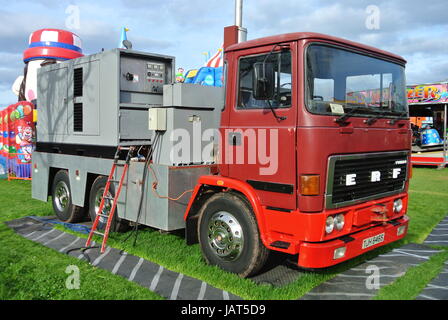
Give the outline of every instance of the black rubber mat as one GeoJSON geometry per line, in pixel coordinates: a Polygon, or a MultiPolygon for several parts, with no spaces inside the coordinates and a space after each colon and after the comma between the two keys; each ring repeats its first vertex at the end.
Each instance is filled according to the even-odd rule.
{"type": "Polygon", "coordinates": [[[448,261],[444,263],[444,267],[441,273],[427,285],[417,298],[417,300],[448,300],[448,261]]]}
{"type": "Polygon", "coordinates": [[[444,246],[448,246],[448,216],[446,216],[433,230],[425,240],[424,243],[430,245],[444,246]]]}
{"type": "Polygon", "coordinates": [[[228,292],[214,287],[200,280],[166,269],[159,265],[139,257],[135,256],[114,248],[108,247],[104,253],[100,254],[99,248],[96,243],[92,243],[92,248],[85,250],[80,249],[84,247],[86,239],[80,238],[53,228],[51,224],[43,222],[31,217],[27,217],[5,223],[17,233],[26,238],[58,251],[88,262],[94,266],[104,269],[133,281],[168,299],[175,300],[241,300],[241,298],[228,292]]]}
{"type": "Polygon", "coordinates": [[[291,259],[291,256],[281,253],[275,252],[271,252],[270,257],[266,264],[263,268],[258,275],[250,278],[254,282],[261,285],[270,285],[276,287],[282,287],[298,280],[305,272],[294,265],[291,259]]]}
{"type": "Polygon", "coordinates": [[[379,289],[391,283],[405,274],[410,267],[418,265],[428,260],[433,255],[441,251],[423,245],[413,244],[409,244],[399,248],[395,249],[388,253],[380,255],[371,260],[361,264],[356,267],[341,273],[332,279],[314,288],[300,299],[306,300],[368,300],[374,297],[377,293],[379,289]],[[375,282],[375,275],[377,275],[377,282],[375,282]]]}

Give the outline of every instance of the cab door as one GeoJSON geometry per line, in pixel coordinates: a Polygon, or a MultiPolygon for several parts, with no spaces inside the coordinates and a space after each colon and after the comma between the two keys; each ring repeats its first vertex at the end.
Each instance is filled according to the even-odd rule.
{"type": "Polygon", "coordinates": [[[297,54],[294,43],[289,43],[280,45],[274,45],[233,52],[233,73],[228,80],[235,80],[232,90],[228,90],[226,107],[227,115],[223,115],[221,130],[224,145],[223,152],[229,176],[248,183],[256,190],[263,205],[279,209],[287,209],[291,210],[296,208],[296,150],[297,88],[298,84],[295,77],[297,66],[297,54]],[[274,78],[274,94],[273,99],[261,100],[254,98],[254,65],[264,62],[273,64],[274,78]]]}

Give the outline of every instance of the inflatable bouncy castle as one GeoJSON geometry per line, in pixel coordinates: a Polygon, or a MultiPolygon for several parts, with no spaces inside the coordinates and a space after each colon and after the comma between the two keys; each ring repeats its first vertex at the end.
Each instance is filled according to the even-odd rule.
{"type": "Polygon", "coordinates": [[[0,164],[2,168],[0,172],[8,175],[8,179],[29,179],[31,176],[31,155],[35,147],[35,125],[33,119],[33,104],[26,101],[14,104],[1,111],[0,114],[2,119],[1,124],[2,137],[1,142],[2,148],[0,154],[0,164]]]}
{"type": "Polygon", "coordinates": [[[6,178],[7,173],[6,158],[6,154],[4,151],[4,136],[6,133],[4,132],[5,128],[4,123],[4,118],[5,110],[0,110],[0,179],[2,179],[6,178]]]}
{"type": "Polygon", "coordinates": [[[221,47],[205,64],[204,66],[198,69],[189,70],[186,74],[184,82],[198,84],[208,86],[214,86],[221,87],[223,84],[223,50],[221,47]]]}
{"type": "Polygon", "coordinates": [[[75,34],[68,31],[56,29],[41,29],[32,33],[29,38],[28,47],[23,54],[23,60],[25,64],[24,73],[16,79],[12,87],[12,91],[18,96],[18,103],[9,106],[0,113],[2,120],[0,126],[0,132],[2,132],[2,137],[0,141],[1,148],[0,157],[0,179],[3,171],[7,174],[8,179],[31,179],[31,155],[35,148],[35,123],[37,119],[35,112],[37,100],[37,70],[43,66],[50,64],[59,63],[66,60],[83,57],[81,39],[75,34]]]}

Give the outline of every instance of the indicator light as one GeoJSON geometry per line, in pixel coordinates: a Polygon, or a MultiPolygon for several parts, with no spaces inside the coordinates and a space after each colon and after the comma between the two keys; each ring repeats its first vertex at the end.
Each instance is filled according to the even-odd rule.
{"type": "Polygon", "coordinates": [[[300,178],[300,193],[303,195],[319,195],[320,189],[320,176],[318,175],[301,175],[300,178]]]}

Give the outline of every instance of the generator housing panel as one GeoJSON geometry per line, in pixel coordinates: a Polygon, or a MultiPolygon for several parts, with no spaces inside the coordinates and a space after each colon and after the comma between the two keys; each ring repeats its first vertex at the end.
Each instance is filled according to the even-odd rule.
{"type": "Polygon", "coordinates": [[[82,155],[102,156],[88,153],[88,150],[99,150],[103,147],[112,148],[123,142],[152,140],[154,132],[148,129],[148,110],[153,107],[160,107],[163,103],[163,85],[171,83],[174,78],[175,57],[124,49],[116,49],[43,67],[38,70],[37,111],[38,115],[37,130],[37,150],[82,155]]]}

